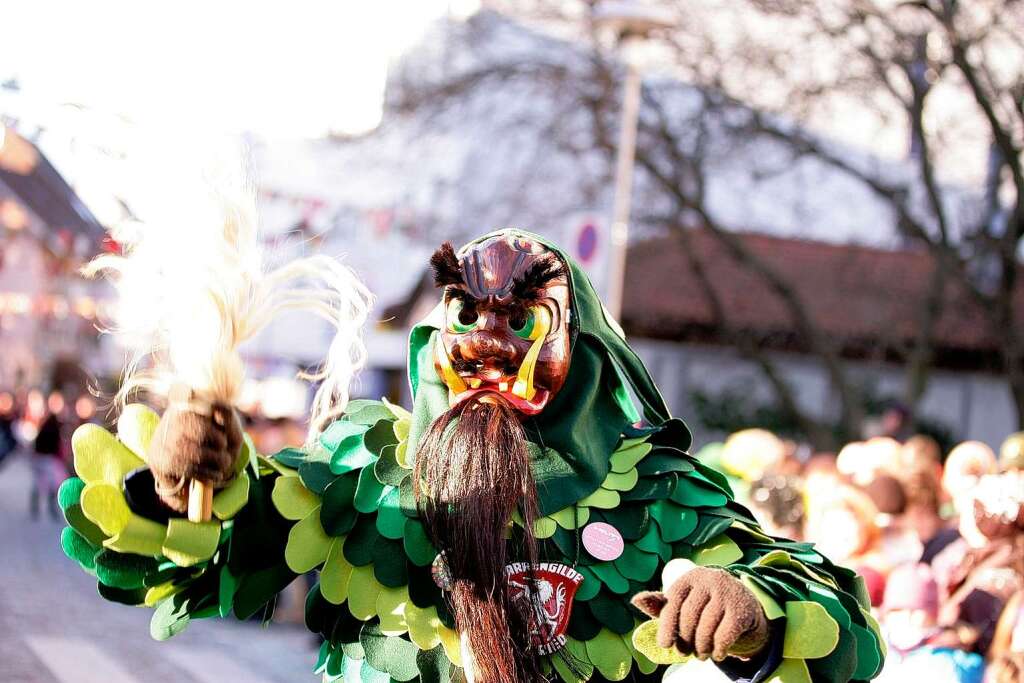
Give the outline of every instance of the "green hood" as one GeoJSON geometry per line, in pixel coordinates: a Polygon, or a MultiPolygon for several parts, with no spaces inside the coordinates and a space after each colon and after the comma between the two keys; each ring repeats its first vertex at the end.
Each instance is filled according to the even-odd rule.
{"type": "MultiPolygon", "coordinates": [[[[621,438],[641,418],[626,386],[639,401],[648,427],[657,428],[672,419],[663,399],[644,365],[626,342],[619,326],[606,311],[584,271],[558,247],[540,236],[519,230],[501,230],[479,237],[473,244],[501,234],[512,233],[537,241],[555,253],[568,266],[572,313],[571,319],[572,351],[569,375],[563,387],[542,412],[524,423],[531,442],[538,447],[533,463],[542,515],[552,513],[586,497],[601,485],[609,471],[609,458],[621,438]]],[[[443,305],[439,304],[426,319],[415,325],[410,334],[409,377],[414,400],[413,419],[410,432],[409,453],[415,453],[420,438],[438,416],[448,410],[448,390],[436,373],[433,362],[433,345],[444,322],[443,305]]]]}

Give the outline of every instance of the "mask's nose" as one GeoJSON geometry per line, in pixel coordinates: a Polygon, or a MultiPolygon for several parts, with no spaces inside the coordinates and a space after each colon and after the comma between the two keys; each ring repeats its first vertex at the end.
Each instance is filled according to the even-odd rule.
{"type": "Polygon", "coordinates": [[[499,335],[486,331],[476,331],[464,336],[459,343],[459,352],[463,359],[471,361],[479,361],[489,365],[502,365],[512,362],[517,357],[517,351],[514,345],[508,340],[499,335]]]}

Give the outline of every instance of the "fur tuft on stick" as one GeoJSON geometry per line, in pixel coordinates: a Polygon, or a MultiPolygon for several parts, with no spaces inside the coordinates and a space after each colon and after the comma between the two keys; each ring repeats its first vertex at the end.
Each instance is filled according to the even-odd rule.
{"type": "Polygon", "coordinates": [[[124,253],[98,257],[83,269],[87,276],[107,275],[118,294],[110,320],[103,321],[103,330],[117,335],[129,350],[122,385],[115,400],[121,405],[140,390],[165,398],[173,384],[184,384],[205,400],[235,405],[239,397],[245,373],[240,347],[286,310],[304,311],[329,322],[336,331],[320,369],[301,377],[319,384],[312,405],[309,436],[311,440],[346,407],[351,380],[364,363],[366,354],[360,335],[372,302],[371,294],[350,270],[334,259],[320,255],[297,259],[271,270],[266,268],[257,230],[255,192],[242,173],[230,173],[222,177],[207,177],[196,186],[166,188],[168,196],[174,196],[174,205],[161,207],[159,221],[123,225],[112,232],[124,253]]]}

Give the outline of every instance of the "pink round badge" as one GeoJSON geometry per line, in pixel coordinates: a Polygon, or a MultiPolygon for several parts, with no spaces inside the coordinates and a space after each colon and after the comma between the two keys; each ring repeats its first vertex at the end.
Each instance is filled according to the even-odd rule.
{"type": "Polygon", "coordinates": [[[602,522],[596,522],[587,525],[582,532],[582,539],[585,549],[598,560],[607,561],[615,560],[622,555],[624,548],[624,541],[622,535],[612,525],[602,522]]]}

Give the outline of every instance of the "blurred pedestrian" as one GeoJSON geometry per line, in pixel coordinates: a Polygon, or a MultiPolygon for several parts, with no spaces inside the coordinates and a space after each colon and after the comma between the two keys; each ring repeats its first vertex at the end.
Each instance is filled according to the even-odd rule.
{"type": "MultiPolygon", "coordinates": [[[[45,500],[52,520],[60,519],[56,497],[57,491],[66,474],[66,469],[62,457],[63,443],[62,422],[58,412],[50,409],[39,427],[34,442],[34,454],[32,459],[33,485],[30,495],[30,515],[33,520],[39,519],[40,500],[45,500]]],[[[49,401],[49,408],[57,407],[57,400],[49,401]]]]}
{"type": "Polygon", "coordinates": [[[16,450],[18,444],[15,435],[15,421],[16,419],[14,397],[9,392],[3,392],[0,396],[0,465],[2,465],[3,461],[16,450]]]}

